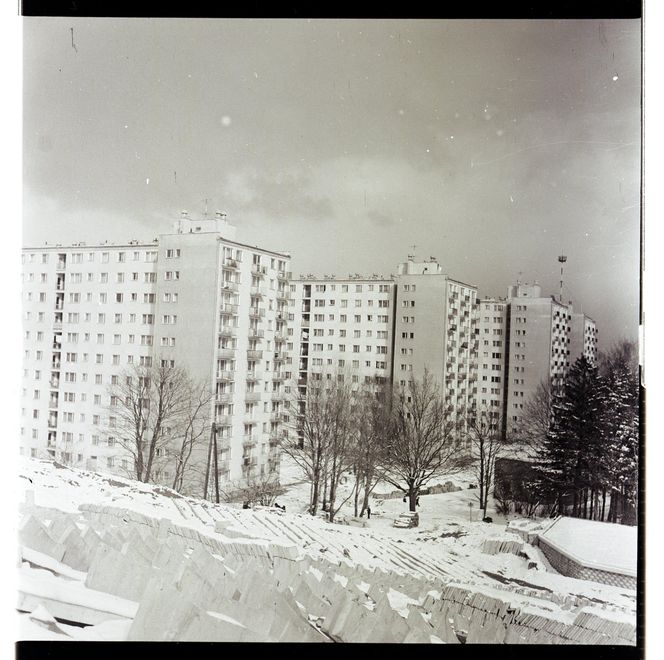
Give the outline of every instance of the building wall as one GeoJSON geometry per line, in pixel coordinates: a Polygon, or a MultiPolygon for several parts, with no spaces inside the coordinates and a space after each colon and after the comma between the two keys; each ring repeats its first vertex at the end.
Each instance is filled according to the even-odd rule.
{"type": "Polygon", "coordinates": [[[444,274],[440,265],[433,260],[428,262],[409,262],[399,265],[396,279],[397,289],[395,316],[394,370],[393,381],[403,386],[410,379],[422,379],[426,370],[438,384],[449,414],[461,421],[477,406],[479,330],[477,323],[477,287],[453,279],[444,274]]]}
{"type": "Polygon", "coordinates": [[[506,394],[508,387],[507,376],[509,341],[507,321],[509,312],[509,304],[505,299],[493,298],[486,298],[479,301],[479,315],[478,319],[479,337],[479,366],[478,370],[479,390],[477,397],[478,409],[489,412],[493,416],[504,420],[506,394]]]}
{"type": "Polygon", "coordinates": [[[153,349],[157,250],[154,244],[80,246],[29,248],[24,251],[24,363],[21,448],[25,454],[59,460],[88,469],[131,470],[131,466],[123,467],[124,455],[120,456],[108,418],[109,397],[108,390],[124,369],[149,360],[153,349]],[[39,419],[33,419],[29,398],[39,391],[39,419]]]}
{"type": "Polygon", "coordinates": [[[297,362],[298,379],[306,379],[332,376],[336,374],[351,378],[352,386],[358,386],[366,380],[380,379],[387,381],[390,375],[392,356],[392,323],[394,311],[394,282],[389,279],[309,279],[295,281],[294,306],[295,313],[292,362],[297,362]]]}
{"type": "MultiPolygon", "coordinates": [[[[184,367],[194,379],[208,382],[215,392],[214,415],[218,425],[219,462],[222,480],[235,482],[278,471],[277,439],[282,425],[289,304],[289,256],[234,242],[219,232],[233,236],[233,228],[219,221],[193,221],[183,217],[174,233],[161,235],[155,243],[141,244],[28,248],[24,250],[24,361],[21,421],[21,453],[55,459],[80,467],[132,475],[133,462],[114,437],[116,425],[109,390],[130,368],[159,361],[184,367]]],[[[172,476],[165,471],[158,477],[168,484],[172,476]]]]}
{"type": "Polygon", "coordinates": [[[508,424],[516,424],[522,419],[526,403],[536,392],[541,383],[561,384],[569,364],[569,354],[570,330],[569,321],[570,311],[567,306],[560,303],[549,297],[542,297],[540,286],[517,285],[509,288],[509,365],[506,415],[508,424]]]}

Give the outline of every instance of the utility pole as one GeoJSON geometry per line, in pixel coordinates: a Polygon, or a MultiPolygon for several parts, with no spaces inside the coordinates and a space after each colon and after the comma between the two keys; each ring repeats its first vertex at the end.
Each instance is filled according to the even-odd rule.
{"type": "Polygon", "coordinates": [[[214,423],[211,429],[210,441],[208,447],[207,459],[206,466],[205,476],[204,487],[203,499],[207,499],[208,495],[209,477],[210,470],[211,464],[211,454],[213,446],[213,433],[214,423]]]}
{"type": "Polygon", "coordinates": [[[214,459],[214,467],[215,489],[215,500],[218,505],[219,502],[219,492],[218,469],[218,460],[217,437],[217,432],[216,425],[213,421],[212,427],[214,459]]]}

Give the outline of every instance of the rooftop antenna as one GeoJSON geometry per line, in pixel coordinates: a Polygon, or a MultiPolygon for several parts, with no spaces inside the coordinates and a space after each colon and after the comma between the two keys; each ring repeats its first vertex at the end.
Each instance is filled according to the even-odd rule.
{"type": "Polygon", "coordinates": [[[412,254],[408,254],[408,260],[414,261],[415,259],[415,253],[417,246],[418,245],[414,244],[410,246],[412,254]]]}
{"type": "Polygon", "coordinates": [[[207,218],[208,214],[208,198],[206,198],[203,200],[205,204],[204,217],[207,218]]]}
{"type": "Polygon", "coordinates": [[[567,260],[567,256],[563,255],[559,255],[561,256],[558,256],[558,260],[561,265],[560,282],[560,286],[559,301],[562,303],[563,277],[563,275],[564,265],[567,260]]]}

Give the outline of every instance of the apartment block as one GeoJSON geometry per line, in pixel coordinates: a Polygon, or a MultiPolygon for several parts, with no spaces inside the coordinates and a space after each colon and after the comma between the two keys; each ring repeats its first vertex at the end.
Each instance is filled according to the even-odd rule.
{"type": "MultiPolygon", "coordinates": [[[[108,390],[135,365],[163,364],[184,367],[193,378],[208,383],[215,395],[211,414],[215,420],[221,480],[236,482],[279,470],[277,440],[283,415],[285,346],[289,297],[289,255],[235,242],[235,229],[219,214],[213,219],[192,220],[185,213],[170,232],[149,243],[27,247],[23,252],[24,350],[21,439],[21,453],[37,457],[52,458],[80,467],[131,475],[134,462],[112,435],[117,422],[108,390]]],[[[166,467],[155,475],[166,484],[171,476],[166,467]]]]}
{"type": "Polygon", "coordinates": [[[509,355],[507,401],[507,424],[516,424],[522,419],[525,404],[536,392],[541,382],[555,387],[562,385],[571,361],[571,305],[565,304],[550,296],[542,296],[540,285],[517,284],[509,287],[508,295],[509,307],[509,355]]]}
{"type": "Polygon", "coordinates": [[[397,288],[395,318],[393,382],[403,385],[410,379],[422,379],[426,371],[437,380],[449,414],[462,423],[477,407],[479,331],[477,323],[478,313],[477,287],[454,279],[444,273],[441,265],[432,258],[428,261],[417,262],[413,259],[398,265],[396,280],[397,288]]]}
{"type": "Polygon", "coordinates": [[[507,375],[509,343],[509,314],[510,306],[507,300],[503,298],[485,298],[479,301],[479,316],[478,320],[479,336],[479,358],[478,375],[479,379],[478,410],[504,422],[505,416],[506,393],[508,388],[507,375]]]}
{"type": "Polygon", "coordinates": [[[388,382],[391,374],[395,284],[391,278],[354,276],[348,279],[310,277],[293,281],[294,310],[293,329],[293,362],[297,361],[298,386],[305,387],[308,381],[324,378],[350,379],[353,387],[367,381],[388,382]]]}
{"type": "Polygon", "coordinates": [[[598,332],[595,321],[585,314],[573,312],[571,316],[570,347],[570,364],[583,355],[591,364],[595,364],[597,360],[597,354],[598,332]]]}

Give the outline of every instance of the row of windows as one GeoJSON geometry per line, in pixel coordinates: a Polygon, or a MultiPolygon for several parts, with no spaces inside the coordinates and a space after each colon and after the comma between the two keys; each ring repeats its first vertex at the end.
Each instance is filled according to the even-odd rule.
{"type": "MultiPolygon", "coordinates": [[[[90,263],[95,262],[97,258],[96,254],[100,254],[100,259],[101,263],[108,263],[110,259],[110,252],[87,252],[87,256],[81,252],[65,253],[58,254],[58,259],[62,256],[71,258],[71,263],[83,263],[84,260],[90,263]]],[[[142,253],[144,262],[155,262],[157,259],[157,251],[131,251],[132,261],[140,261],[142,253]]],[[[22,254],[22,263],[35,263],[36,259],[36,253],[22,254]]],[[[117,263],[122,263],[126,262],[128,253],[124,251],[114,252],[117,263]]],[[[44,264],[49,263],[50,253],[41,253],[40,263],[44,264]]],[[[177,250],[178,257],[180,250],[177,250]]]]}
{"type": "MultiPolygon", "coordinates": [[[[325,322],[325,314],[314,314],[313,318],[314,322],[321,323],[325,322]]],[[[389,323],[389,315],[377,315],[376,318],[378,323],[389,323]]],[[[348,322],[348,316],[342,313],[339,317],[339,321],[343,323],[348,322]]],[[[334,322],[336,318],[334,314],[328,314],[328,322],[334,322]]],[[[354,315],[354,322],[358,323],[362,321],[361,315],[354,315]]],[[[373,322],[374,316],[372,315],[367,315],[366,320],[368,322],[373,322]]]]}
{"type": "MultiPolygon", "coordinates": [[[[388,354],[387,346],[375,346],[375,352],[379,354],[388,354]]],[[[320,343],[312,343],[312,351],[324,351],[324,344],[320,343]]],[[[359,353],[361,349],[361,345],[352,345],[352,353],[359,353]]],[[[338,352],[346,352],[346,344],[338,344],[338,352]]],[[[374,348],[370,345],[365,345],[365,352],[372,352],[374,348]]],[[[327,344],[327,350],[330,351],[334,350],[334,346],[331,344],[327,344]]]]}
{"type": "MultiPolygon", "coordinates": [[[[325,330],[322,328],[315,328],[313,331],[313,337],[321,337],[325,336],[325,330]]],[[[388,339],[388,331],[376,331],[376,338],[381,339],[388,339]]],[[[339,329],[339,337],[343,338],[347,336],[347,329],[339,329]]],[[[361,338],[361,330],[353,330],[353,338],[361,338]]],[[[364,335],[368,338],[373,338],[373,330],[366,330],[364,335]]],[[[334,336],[336,331],[332,328],[329,328],[327,332],[327,336],[334,336]]]]}
{"type": "MultiPolygon", "coordinates": [[[[115,283],[136,282],[141,280],[139,272],[128,273],[120,272],[116,274],[115,283]]],[[[84,282],[83,273],[79,272],[69,273],[68,282],[72,284],[80,284],[84,282]]],[[[157,281],[155,272],[143,272],[143,283],[154,283],[157,281]]],[[[97,274],[99,283],[104,284],[109,283],[109,273],[106,272],[97,274]]],[[[85,282],[91,283],[95,281],[95,274],[91,272],[87,272],[85,282]]],[[[39,281],[44,284],[48,283],[48,273],[41,273],[39,281]]],[[[35,282],[35,273],[28,273],[27,282],[35,282]]],[[[56,284],[64,288],[64,280],[58,279],[56,284]]],[[[173,277],[171,279],[179,279],[179,275],[177,278],[173,277]]]]}
{"type": "MultiPolygon", "coordinates": [[[[314,299],[314,306],[318,308],[328,306],[335,306],[337,300],[333,299],[328,300],[322,299],[314,299]]],[[[378,299],[378,308],[390,308],[390,303],[389,299],[378,299]]],[[[340,308],[347,308],[349,300],[345,299],[340,299],[340,308]]],[[[355,307],[362,307],[363,303],[363,299],[354,299],[355,307]]],[[[372,307],[374,302],[374,301],[370,299],[364,301],[368,307],[372,307]]]]}
{"type": "MultiPolygon", "coordinates": [[[[314,291],[320,293],[328,291],[336,291],[337,285],[335,284],[316,284],[314,287],[314,291]]],[[[380,292],[390,292],[391,285],[387,284],[380,284],[378,290],[380,292]]],[[[355,293],[362,293],[364,285],[360,284],[355,284],[355,293]]],[[[349,285],[345,284],[340,285],[342,294],[349,292],[349,285]]],[[[367,291],[371,292],[375,291],[375,284],[367,284],[367,291]]]]}

